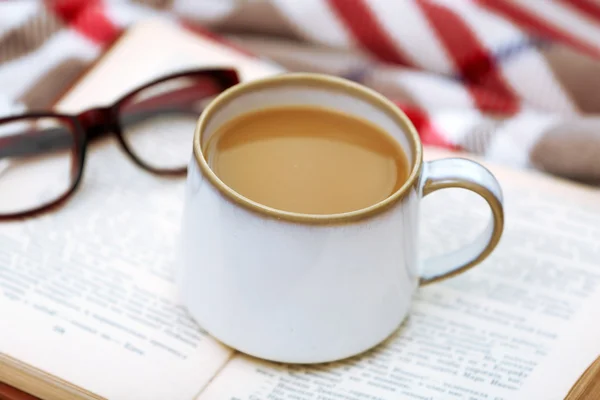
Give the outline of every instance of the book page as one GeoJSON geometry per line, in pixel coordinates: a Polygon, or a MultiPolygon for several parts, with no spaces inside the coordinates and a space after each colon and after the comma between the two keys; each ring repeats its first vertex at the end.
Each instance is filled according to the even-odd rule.
{"type": "Polygon", "coordinates": [[[142,171],[125,158],[112,140],[95,146],[89,157],[82,186],[73,198],[57,211],[23,222],[0,224],[0,314],[2,321],[0,332],[0,353],[33,366],[106,398],[124,400],[133,392],[145,399],[191,399],[230,356],[230,350],[217,343],[196,325],[178,302],[172,271],[175,262],[184,182],[159,179],[142,171]]]}
{"type": "MultiPolygon", "coordinates": [[[[244,355],[236,355],[202,394],[198,400],[226,399],[231,400],[286,399],[385,400],[408,399],[431,400],[466,400],[563,399],[577,378],[600,353],[600,308],[600,271],[598,267],[600,230],[600,201],[595,191],[555,183],[551,180],[509,172],[497,173],[504,189],[506,201],[506,229],[500,245],[490,258],[480,265],[454,278],[420,288],[415,297],[409,316],[396,333],[383,344],[359,356],[340,362],[310,366],[286,365],[257,360],[244,355]]],[[[474,195],[457,189],[439,191],[424,199],[422,210],[423,256],[437,254],[457,247],[483,227],[488,214],[484,203],[474,195]]]]}
{"type": "MultiPolygon", "coordinates": [[[[33,374],[57,379],[85,390],[93,396],[113,399],[186,400],[194,398],[231,356],[231,350],[215,341],[193,322],[179,302],[173,276],[177,258],[185,179],[161,178],[142,170],[127,157],[113,138],[89,145],[82,183],[76,193],[60,208],[44,215],[23,221],[0,224],[0,381],[7,381],[12,368],[27,369],[33,374]]],[[[106,105],[139,84],[163,74],[187,68],[209,65],[236,66],[244,81],[277,72],[276,68],[237,53],[161,22],[146,22],[131,30],[56,106],[62,112],[78,112],[87,107],[106,105]]]]}

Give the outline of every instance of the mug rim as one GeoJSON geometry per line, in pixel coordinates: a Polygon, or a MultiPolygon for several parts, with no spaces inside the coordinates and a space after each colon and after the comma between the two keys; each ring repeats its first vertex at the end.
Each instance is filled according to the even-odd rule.
{"type": "Polygon", "coordinates": [[[416,129],[406,114],[390,100],[376,91],[358,83],[339,77],[316,73],[283,73],[275,75],[239,83],[227,89],[218,95],[203,111],[196,125],[193,140],[193,152],[195,161],[201,172],[213,186],[217,188],[225,198],[240,206],[263,215],[285,221],[315,224],[324,224],[348,222],[374,216],[384,211],[405,197],[420,175],[423,162],[423,154],[422,145],[416,129]],[[254,90],[283,85],[287,83],[293,83],[305,86],[320,86],[340,90],[351,96],[360,98],[386,113],[405,132],[414,156],[409,175],[401,187],[384,199],[367,207],[348,212],[331,214],[311,214],[286,211],[267,206],[243,196],[224,183],[213,171],[209,166],[202,148],[202,138],[207,124],[211,117],[230,101],[243,94],[254,90]]]}

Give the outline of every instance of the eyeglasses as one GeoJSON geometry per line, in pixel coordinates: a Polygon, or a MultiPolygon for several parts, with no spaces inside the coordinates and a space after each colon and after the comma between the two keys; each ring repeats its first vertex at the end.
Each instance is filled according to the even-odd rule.
{"type": "Polygon", "coordinates": [[[238,74],[232,69],[206,69],[181,72],[159,78],[134,90],[107,107],[92,108],[75,115],[60,114],[49,112],[35,112],[0,119],[0,220],[22,218],[47,210],[62,203],[74,193],[82,178],[88,143],[111,134],[115,135],[121,147],[133,162],[150,173],[165,176],[185,176],[187,170],[186,166],[191,156],[192,138],[196,122],[204,107],[210,99],[239,82],[238,74]]]}

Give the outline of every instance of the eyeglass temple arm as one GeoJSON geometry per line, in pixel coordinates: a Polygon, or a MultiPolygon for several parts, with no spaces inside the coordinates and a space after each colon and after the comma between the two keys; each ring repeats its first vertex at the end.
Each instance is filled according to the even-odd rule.
{"type": "MultiPolygon", "coordinates": [[[[0,137],[0,158],[29,156],[55,152],[61,150],[69,150],[73,148],[74,137],[71,131],[64,127],[54,127],[41,130],[26,131],[15,135],[0,137]]],[[[142,121],[162,113],[173,112],[183,112],[180,108],[158,110],[155,108],[151,110],[136,110],[136,112],[128,114],[122,117],[120,123],[124,126],[142,121]]],[[[109,130],[98,127],[91,127],[88,133],[89,139],[94,140],[107,134],[109,130]]]]}
{"type": "Polygon", "coordinates": [[[0,137],[0,159],[7,157],[25,156],[46,153],[51,153],[57,150],[72,149],[73,141],[73,137],[69,130],[62,127],[55,127],[42,130],[31,131],[9,136],[0,137]]]}

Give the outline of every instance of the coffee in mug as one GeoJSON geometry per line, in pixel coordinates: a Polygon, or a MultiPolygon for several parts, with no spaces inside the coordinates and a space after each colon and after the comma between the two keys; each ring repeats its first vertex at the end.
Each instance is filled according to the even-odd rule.
{"type": "Polygon", "coordinates": [[[401,146],[381,128],[365,119],[329,108],[308,106],[287,106],[270,108],[241,115],[224,124],[208,141],[204,151],[210,168],[224,184],[243,196],[272,208],[292,212],[314,214],[331,214],[355,211],[380,202],[399,189],[408,177],[408,164],[401,146]]]}
{"type": "Polygon", "coordinates": [[[182,230],[182,263],[177,278],[184,305],[200,326],[221,342],[251,356],[280,362],[313,363],[333,361],[356,355],[382,342],[397,329],[410,311],[411,300],[418,287],[462,273],[485,259],[499,242],[503,227],[502,191],[498,182],[486,168],[470,160],[453,158],[424,162],[419,135],[405,114],[387,98],[359,84],[326,75],[291,73],[238,84],[219,95],[200,116],[194,136],[193,155],[188,170],[182,230]],[[419,256],[419,207],[422,197],[445,188],[464,188],[485,198],[492,212],[488,226],[473,242],[453,252],[422,260],[419,256]]]}

